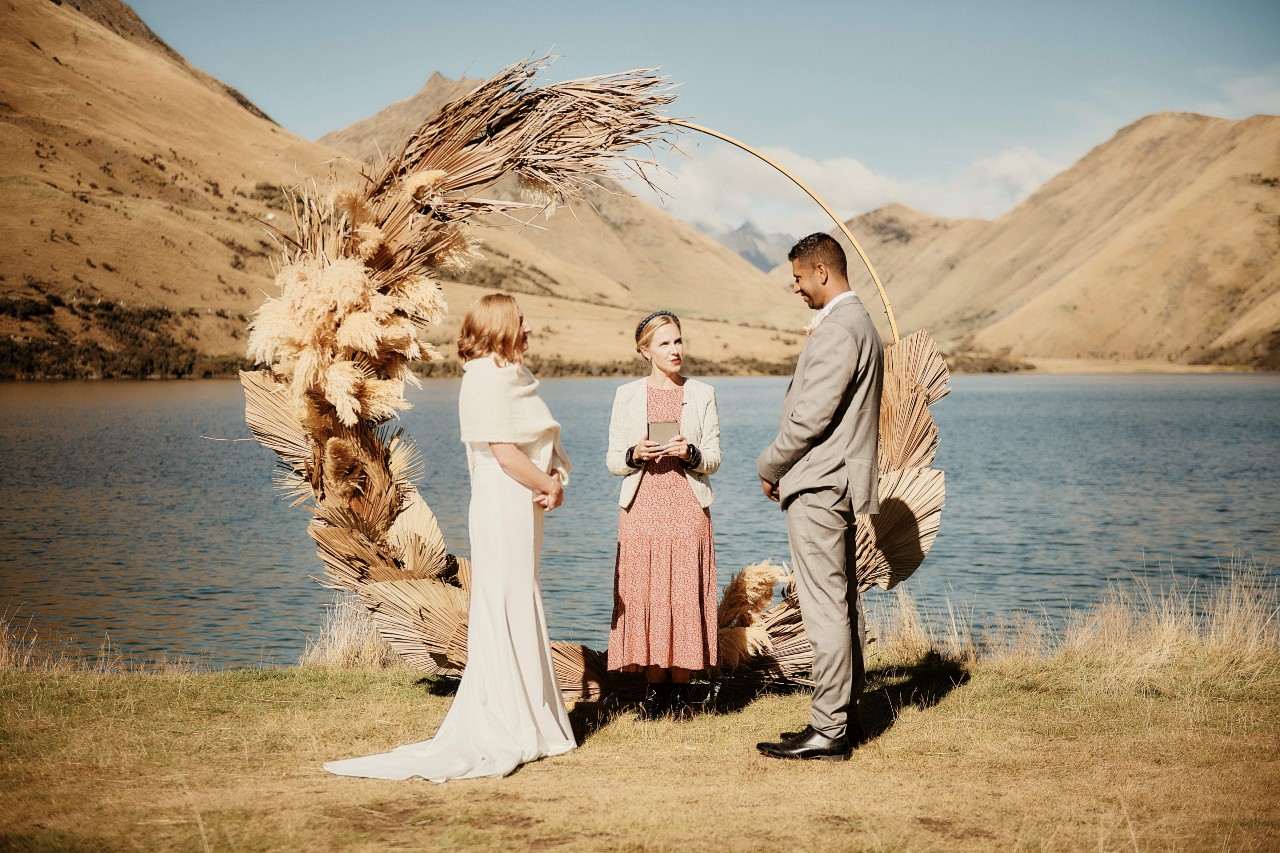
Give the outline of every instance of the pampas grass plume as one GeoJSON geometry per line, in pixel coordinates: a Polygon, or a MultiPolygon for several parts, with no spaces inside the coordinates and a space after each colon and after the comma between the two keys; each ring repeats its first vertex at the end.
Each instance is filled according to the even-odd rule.
{"type": "Polygon", "coordinates": [[[382,230],[374,225],[366,225],[352,231],[353,250],[357,256],[363,260],[368,260],[374,257],[386,241],[382,230]]]}
{"type": "Polygon", "coordinates": [[[294,322],[286,304],[279,298],[269,298],[259,307],[249,328],[250,334],[246,350],[248,355],[256,363],[271,364],[277,361],[282,350],[289,346],[288,356],[292,358],[296,353],[296,346],[300,330],[294,322]]]}
{"type": "Polygon", "coordinates": [[[416,329],[412,321],[406,317],[396,316],[385,322],[382,326],[379,336],[384,346],[403,354],[410,359],[415,359],[419,357],[420,353],[416,336],[416,329]]]}
{"type": "Polygon", "coordinates": [[[431,191],[436,189],[448,174],[442,170],[430,169],[417,172],[411,175],[403,181],[402,188],[406,196],[411,200],[417,203],[421,203],[431,191]]]}
{"type": "Polygon", "coordinates": [[[772,600],[775,586],[786,575],[783,567],[765,561],[748,566],[732,578],[725,590],[717,612],[717,620],[720,627],[749,626],[755,623],[772,600]]]}
{"type": "Polygon", "coordinates": [[[363,311],[349,314],[338,328],[336,339],[338,346],[376,357],[378,353],[379,338],[382,328],[377,317],[373,313],[363,311]]]}
{"type": "Polygon", "coordinates": [[[434,270],[461,272],[468,269],[478,250],[479,238],[465,232],[462,228],[455,226],[437,230],[435,234],[427,235],[424,242],[424,265],[434,270]]]}
{"type": "Polygon", "coordinates": [[[348,501],[364,492],[364,473],[358,446],[353,442],[343,438],[332,437],[325,443],[323,465],[324,479],[327,487],[348,501]]]}
{"type": "Polygon", "coordinates": [[[323,287],[318,289],[317,294],[325,306],[337,313],[339,319],[354,311],[367,307],[374,290],[373,282],[369,279],[365,265],[359,258],[342,258],[330,264],[324,272],[323,287]]]}
{"type": "Polygon", "coordinates": [[[385,321],[399,311],[403,310],[403,300],[399,297],[375,293],[370,296],[368,311],[380,321],[385,321]]]}
{"type": "Polygon", "coordinates": [[[444,318],[447,313],[447,304],[444,298],[442,289],[438,283],[422,276],[410,276],[396,287],[396,293],[414,307],[408,313],[416,319],[432,325],[438,325],[444,318]]]}
{"type": "Polygon", "coordinates": [[[352,361],[335,361],[325,372],[323,392],[326,399],[334,406],[339,419],[345,426],[355,426],[359,419],[361,406],[358,398],[361,384],[367,379],[364,371],[352,361]]]}
{"type": "Polygon", "coordinates": [[[293,317],[298,318],[306,307],[309,294],[318,282],[321,271],[321,264],[319,260],[311,258],[304,258],[284,266],[278,273],[275,280],[281,291],[281,299],[293,317]]]}
{"type": "Polygon", "coordinates": [[[767,628],[763,625],[725,627],[718,630],[718,638],[719,666],[723,669],[734,669],[748,662],[749,657],[774,653],[774,647],[767,628]]]}
{"type": "Polygon", "coordinates": [[[348,222],[354,227],[359,227],[374,221],[374,215],[368,202],[359,191],[349,187],[345,187],[336,191],[333,196],[333,206],[336,213],[347,218],[348,222]]]}
{"type": "Polygon", "coordinates": [[[313,348],[308,347],[301,350],[298,354],[292,370],[291,389],[296,397],[301,399],[308,390],[320,384],[327,369],[328,363],[331,359],[323,360],[318,352],[313,348]]]}
{"type": "Polygon", "coordinates": [[[412,406],[404,397],[404,383],[398,380],[388,380],[368,379],[362,383],[359,393],[361,409],[365,418],[373,420],[384,420],[395,416],[398,410],[411,408],[412,406]]]}
{"type": "Polygon", "coordinates": [[[718,630],[718,663],[721,669],[729,670],[737,668],[749,657],[749,649],[746,634],[746,629],[741,627],[723,627],[718,630]]]}

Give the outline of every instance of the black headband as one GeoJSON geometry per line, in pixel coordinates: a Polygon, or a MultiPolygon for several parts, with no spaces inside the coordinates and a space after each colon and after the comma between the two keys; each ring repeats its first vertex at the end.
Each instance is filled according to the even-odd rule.
{"type": "Polygon", "coordinates": [[[639,324],[636,329],[635,338],[638,343],[647,324],[657,317],[662,316],[668,316],[678,320],[673,312],[666,310],[659,310],[651,313],[644,318],[639,324]]]}

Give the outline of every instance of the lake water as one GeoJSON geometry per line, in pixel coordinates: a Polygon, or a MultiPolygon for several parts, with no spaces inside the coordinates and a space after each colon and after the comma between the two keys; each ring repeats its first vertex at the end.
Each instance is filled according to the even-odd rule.
{"type": "MultiPolygon", "coordinates": [[[[188,654],[216,666],[295,662],[332,595],[308,578],[323,571],[305,529],[308,513],[278,499],[271,484],[274,456],[251,440],[247,436],[238,382],[205,382],[0,384],[0,428],[10,457],[0,476],[0,612],[43,633],[70,635],[90,647],[108,638],[118,650],[139,657],[188,654]]],[[[906,588],[931,611],[944,612],[948,598],[981,626],[1024,612],[1058,614],[1094,601],[1110,582],[1142,577],[1217,577],[1234,554],[1275,569],[1280,542],[1280,374],[1245,375],[969,376],[953,378],[953,393],[932,408],[942,436],[936,465],[947,472],[947,505],[933,550],[906,588]]],[[[615,379],[544,380],[543,396],[564,425],[565,443],[575,466],[565,507],[548,516],[543,557],[543,589],[553,637],[605,647],[610,613],[618,482],[602,466],[615,379]]],[[[761,558],[788,559],[784,518],[760,493],[753,458],[772,436],[787,381],[783,378],[713,378],[722,414],[724,465],[713,481],[717,496],[713,512],[721,586],[738,569],[761,558]]],[[[401,420],[423,449],[428,471],[420,485],[454,552],[466,554],[467,482],[463,449],[457,438],[456,382],[440,380],[409,392],[414,406],[401,420]]]]}

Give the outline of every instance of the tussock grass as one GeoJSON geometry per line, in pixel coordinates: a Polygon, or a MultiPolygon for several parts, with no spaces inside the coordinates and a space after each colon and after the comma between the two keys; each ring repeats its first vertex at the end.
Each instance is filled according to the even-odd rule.
{"type": "Polygon", "coordinates": [[[984,637],[975,656],[991,667],[1013,668],[1018,665],[1051,662],[1058,677],[1087,680],[1093,691],[1133,692],[1210,691],[1243,683],[1280,691],[1280,674],[1276,665],[1280,650],[1280,582],[1275,573],[1253,562],[1233,558],[1219,583],[1189,583],[1171,574],[1167,583],[1156,585],[1142,578],[1125,585],[1113,585],[1095,606],[1072,614],[1057,631],[1041,620],[1028,619],[984,637]],[[1185,678],[1188,670],[1195,672],[1195,679],[1185,678]]]}
{"type": "Polygon", "coordinates": [[[861,715],[871,737],[846,764],[776,762],[757,755],[753,745],[805,721],[808,694],[749,696],[687,722],[636,723],[629,709],[581,703],[570,712],[582,746],[569,755],[524,766],[508,779],[436,784],[334,778],[319,767],[325,760],[379,751],[431,735],[448,709],[447,686],[401,668],[378,669],[356,654],[357,667],[326,665],[202,673],[39,664],[29,633],[6,620],[0,677],[0,849],[361,850],[458,848],[571,850],[1188,849],[1271,850],[1280,845],[1280,655],[1276,577],[1244,566],[1221,583],[1189,589],[1121,589],[1058,629],[1042,621],[974,639],[961,614],[929,620],[901,593],[883,602],[861,715]]]}
{"type": "Polygon", "coordinates": [[[126,654],[105,637],[94,649],[87,649],[70,638],[63,636],[41,637],[29,617],[23,618],[18,611],[7,608],[0,614],[0,674],[13,672],[46,673],[54,672],[80,674],[93,673],[108,675],[124,673],[191,674],[202,672],[208,669],[190,658],[164,656],[146,660],[140,660],[126,654]]]}
{"type": "Polygon", "coordinates": [[[365,607],[357,595],[338,591],[325,609],[320,634],[315,637],[308,637],[306,648],[299,661],[300,665],[321,666],[374,671],[403,666],[401,660],[378,632],[365,607]]]}

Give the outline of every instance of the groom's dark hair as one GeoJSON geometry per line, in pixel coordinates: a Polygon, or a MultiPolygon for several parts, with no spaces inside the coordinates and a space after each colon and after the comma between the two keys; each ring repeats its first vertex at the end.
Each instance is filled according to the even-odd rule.
{"type": "Polygon", "coordinates": [[[800,260],[811,265],[822,263],[843,278],[847,278],[847,266],[845,252],[838,242],[827,233],[817,232],[802,238],[788,252],[788,261],[800,260]]]}

